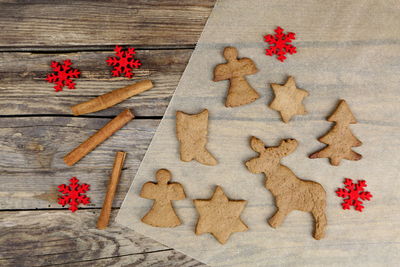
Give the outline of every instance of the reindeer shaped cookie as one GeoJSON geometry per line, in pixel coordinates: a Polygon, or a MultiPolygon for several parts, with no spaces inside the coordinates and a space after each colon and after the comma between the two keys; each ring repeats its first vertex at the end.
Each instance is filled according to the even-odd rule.
{"type": "Polygon", "coordinates": [[[315,225],[314,238],[318,240],[323,238],[325,234],[325,229],[327,222],[325,213],[326,203],[326,192],[320,184],[312,181],[299,179],[289,168],[280,163],[281,159],[295,151],[298,144],[295,139],[286,139],[282,140],[279,146],[273,147],[265,147],[265,144],[258,138],[252,136],[250,144],[253,150],[259,153],[258,157],[253,158],[245,163],[250,172],[258,174],[263,172],[266,177],[265,186],[273,194],[277,208],[276,213],[267,222],[274,228],[281,225],[287,215],[293,210],[297,210],[311,212],[315,220],[315,225]]]}

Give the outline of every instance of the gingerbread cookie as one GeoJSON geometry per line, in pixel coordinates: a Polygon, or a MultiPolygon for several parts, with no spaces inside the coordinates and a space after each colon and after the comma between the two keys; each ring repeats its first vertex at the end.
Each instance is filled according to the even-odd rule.
{"type": "Polygon", "coordinates": [[[230,200],[225,194],[220,186],[217,186],[211,199],[205,200],[198,199],[194,200],[194,204],[199,214],[199,218],[195,230],[196,235],[200,235],[206,233],[210,233],[222,244],[226,243],[232,233],[239,232],[243,232],[248,230],[247,225],[241,220],[240,216],[247,202],[244,200],[230,200]]]}
{"type": "Polygon", "coordinates": [[[180,157],[182,161],[187,162],[194,160],[206,165],[215,165],[218,163],[217,161],[206,148],[208,127],[208,110],[206,109],[201,112],[197,114],[190,115],[185,113],[181,111],[176,111],[176,131],[177,137],[180,143],[180,157]]]}
{"type": "Polygon", "coordinates": [[[302,102],[305,97],[309,95],[307,91],[297,88],[293,77],[289,77],[287,81],[284,85],[275,84],[271,84],[275,97],[271,104],[270,103],[270,108],[280,112],[282,119],[287,124],[294,115],[303,115],[307,113],[304,106],[302,102]]]}
{"type": "Polygon", "coordinates": [[[247,58],[242,58],[238,59],[238,53],[236,47],[226,47],[224,50],[224,58],[229,62],[217,65],[214,70],[214,77],[213,81],[215,82],[229,79],[230,83],[228,93],[225,104],[226,107],[235,107],[251,103],[252,102],[259,98],[259,94],[253,89],[247,81],[245,77],[247,75],[256,74],[258,70],[254,63],[251,59],[247,58]]]}
{"type": "Polygon", "coordinates": [[[318,139],[318,140],[323,143],[328,145],[321,150],[310,155],[309,158],[313,159],[318,158],[329,158],[332,165],[337,166],[339,165],[342,159],[344,159],[356,161],[361,159],[363,156],[355,152],[350,148],[355,147],[362,146],[362,142],[355,137],[352,133],[348,125],[357,123],[355,118],[345,100],[340,100],[339,104],[337,108],[334,112],[327,120],[331,122],[335,122],[335,124],[331,130],[325,135],[318,139]]]}
{"type": "Polygon", "coordinates": [[[159,169],[156,174],[157,183],[152,182],[148,182],[144,184],[139,195],[143,198],[150,199],[154,200],[153,204],[151,208],[147,214],[142,218],[142,222],[157,227],[175,227],[181,224],[180,220],[176,214],[172,205],[171,201],[176,200],[180,200],[185,199],[185,195],[184,190],[181,184],[177,183],[170,183],[171,178],[171,174],[168,170],[164,169],[159,169]]]}
{"type": "Polygon", "coordinates": [[[325,213],[326,203],[326,193],[324,189],[319,183],[307,180],[300,179],[287,167],[280,163],[281,159],[295,151],[298,144],[295,139],[288,139],[282,140],[279,146],[273,147],[265,147],[264,143],[256,137],[252,137],[250,142],[253,150],[259,153],[258,157],[253,158],[245,163],[250,172],[255,173],[264,173],[266,178],[265,182],[265,186],[274,195],[277,208],[276,213],[267,222],[274,228],[281,225],[285,218],[291,211],[296,210],[311,212],[315,220],[315,225],[314,238],[318,240],[324,237],[327,221],[325,213]]]}

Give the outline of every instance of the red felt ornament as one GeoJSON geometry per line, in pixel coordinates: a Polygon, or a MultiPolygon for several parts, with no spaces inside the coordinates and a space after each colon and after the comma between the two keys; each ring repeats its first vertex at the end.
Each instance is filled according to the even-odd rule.
{"type": "Polygon", "coordinates": [[[295,40],[295,33],[291,32],[289,32],[286,34],[283,33],[284,29],[278,27],[274,30],[275,32],[274,36],[270,34],[264,36],[264,41],[270,44],[269,48],[266,49],[266,55],[270,56],[277,55],[277,59],[283,62],[285,61],[287,53],[291,54],[295,54],[297,52],[295,46],[291,44],[292,40],[295,40]]]}
{"type": "Polygon", "coordinates": [[[364,187],[368,186],[364,180],[359,180],[357,184],[353,183],[352,179],[346,178],[344,183],[345,185],[345,189],[341,188],[339,188],[336,192],[337,196],[344,198],[344,200],[342,204],[342,208],[345,209],[350,209],[350,206],[354,206],[356,210],[362,212],[363,208],[364,210],[363,202],[358,199],[365,200],[369,200],[372,198],[372,194],[368,191],[364,191],[364,187]]]}
{"type": "Polygon", "coordinates": [[[61,91],[62,91],[63,87],[66,86],[70,89],[75,89],[75,84],[72,79],[77,78],[79,77],[80,73],[80,71],[76,69],[70,67],[72,64],[71,60],[68,59],[63,62],[63,64],[53,61],[50,65],[54,72],[55,73],[48,74],[45,80],[49,82],[50,83],[54,83],[55,85],[54,87],[56,92],[61,91]]]}
{"type": "Polygon", "coordinates": [[[58,186],[59,190],[57,190],[63,194],[63,196],[59,197],[58,200],[58,204],[62,205],[64,207],[65,205],[69,205],[69,210],[73,211],[74,212],[78,209],[78,205],[81,204],[85,205],[90,203],[90,198],[85,195],[85,194],[89,189],[90,185],[86,184],[85,183],[80,185],[78,184],[79,180],[75,177],[73,177],[68,181],[70,181],[70,185],[62,184],[58,186]]]}
{"type": "Polygon", "coordinates": [[[120,76],[125,75],[125,77],[132,78],[134,74],[132,73],[132,69],[134,68],[138,69],[141,65],[141,64],[140,60],[136,59],[135,60],[133,55],[136,55],[135,48],[129,48],[125,51],[122,50],[122,47],[118,46],[114,49],[116,56],[114,57],[109,57],[106,61],[109,66],[113,66],[115,70],[112,70],[112,75],[116,77],[120,76]]]}

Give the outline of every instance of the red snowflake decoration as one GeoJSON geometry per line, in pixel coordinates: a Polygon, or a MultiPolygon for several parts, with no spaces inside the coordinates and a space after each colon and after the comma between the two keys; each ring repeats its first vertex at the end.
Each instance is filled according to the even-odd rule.
{"type": "Polygon", "coordinates": [[[78,209],[78,205],[81,204],[85,205],[90,203],[90,198],[85,195],[84,193],[86,193],[89,189],[90,185],[84,183],[84,184],[80,185],[78,184],[79,180],[75,177],[73,177],[68,181],[70,181],[70,185],[62,184],[58,186],[59,190],[57,190],[63,194],[64,195],[59,198],[58,199],[58,204],[62,205],[64,207],[65,205],[69,205],[69,210],[73,211],[74,212],[78,209]]]}
{"type": "Polygon", "coordinates": [[[363,202],[357,199],[365,200],[369,200],[373,197],[371,193],[367,191],[363,191],[364,189],[367,185],[365,181],[366,180],[359,180],[357,184],[353,183],[352,179],[350,179],[346,178],[344,183],[346,189],[340,188],[336,191],[337,196],[344,198],[344,202],[342,204],[343,209],[350,209],[350,206],[354,206],[356,210],[362,212],[363,208],[364,210],[363,202]]]}
{"type": "Polygon", "coordinates": [[[289,32],[286,34],[283,33],[283,29],[279,27],[278,27],[274,30],[276,34],[274,35],[269,34],[264,36],[264,38],[265,42],[269,43],[270,47],[266,49],[266,55],[271,56],[275,54],[277,55],[277,59],[281,61],[282,62],[284,62],[286,58],[285,54],[289,53],[290,54],[294,54],[298,51],[296,51],[296,47],[291,44],[292,40],[295,40],[295,33],[291,32],[289,32]]]}
{"type": "Polygon", "coordinates": [[[46,80],[47,82],[56,84],[54,87],[56,92],[61,91],[62,91],[63,87],[66,86],[70,89],[75,89],[75,85],[77,85],[71,80],[74,78],[78,78],[80,74],[80,71],[76,69],[70,67],[72,64],[71,60],[68,59],[63,62],[63,64],[53,61],[50,66],[52,66],[51,67],[55,73],[47,74],[46,80]]]}
{"type": "Polygon", "coordinates": [[[122,47],[118,46],[113,50],[116,52],[116,57],[109,57],[106,61],[109,66],[113,66],[114,70],[112,71],[112,75],[116,77],[120,76],[125,73],[125,77],[132,78],[134,74],[132,73],[132,69],[134,68],[138,68],[142,65],[140,61],[141,60],[134,59],[133,55],[136,55],[135,48],[128,48],[128,50],[123,52],[122,47]]]}

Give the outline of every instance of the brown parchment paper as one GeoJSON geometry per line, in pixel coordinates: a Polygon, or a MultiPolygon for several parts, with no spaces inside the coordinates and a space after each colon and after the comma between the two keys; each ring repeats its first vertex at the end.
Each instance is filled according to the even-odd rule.
{"type": "Polygon", "coordinates": [[[400,1],[342,1],[233,0],[217,2],[162,121],[145,156],[118,215],[117,222],[209,265],[219,266],[396,266],[400,260],[400,90],[400,1]],[[296,151],[282,161],[300,178],[313,180],[322,184],[327,192],[327,234],[325,239],[317,241],[312,238],[313,222],[310,214],[297,211],[291,213],[280,228],[272,229],[266,221],[275,211],[272,194],[263,187],[264,176],[250,173],[243,163],[256,154],[249,148],[249,138],[253,134],[269,145],[277,145],[281,138],[296,138],[300,144],[296,151]],[[227,244],[221,245],[210,235],[195,236],[194,229],[198,216],[191,199],[205,199],[211,196],[216,184],[220,185],[231,199],[245,199],[249,202],[241,217],[250,228],[247,232],[233,234],[227,244]],[[333,125],[325,120],[335,108],[340,98],[345,98],[359,123],[350,127],[364,145],[353,149],[364,156],[360,161],[343,161],[339,167],[331,166],[326,159],[308,159],[309,154],[324,146],[316,140],[333,125]],[[171,229],[150,227],[139,220],[151,207],[152,201],[138,197],[143,183],[154,180],[156,171],[161,168],[168,168],[173,176],[172,180],[183,184],[187,199],[173,203],[183,225],[171,229]],[[225,62],[222,55],[223,48],[229,45],[238,47],[240,57],[250,57],[261,71],[246,78],[262,97],[251,104],[236,108],[226,108],[224,104],[228,82],[212,82],[214,65],[225,62]],[[188,113],[197,113],[205,108],[209,109],[209,132],[207,148],[219,161],[218,166],[205,166],[194,161],[189,163],[180,161],[175,128],[175,113],[178,109],[188,113]],[[282,122],[278,113],[267,107],[273,97],[269,83],[284,83],[289,75],[295,77],[298,87],[307,90],[311,95],[304,100],[309,115],[295,117],[288,125],[282,122]],[[366,180],[373,199],[365,202],[366,209],[361,213],[353,210],[341,210],[341,199],[335,195],[335,190],[341,186],[345,177],[366,180]],[[296,33],[297,54],[289,56],[284,63],[265,55],[264,35],[272,32],[278,26],[296,33]]]}

